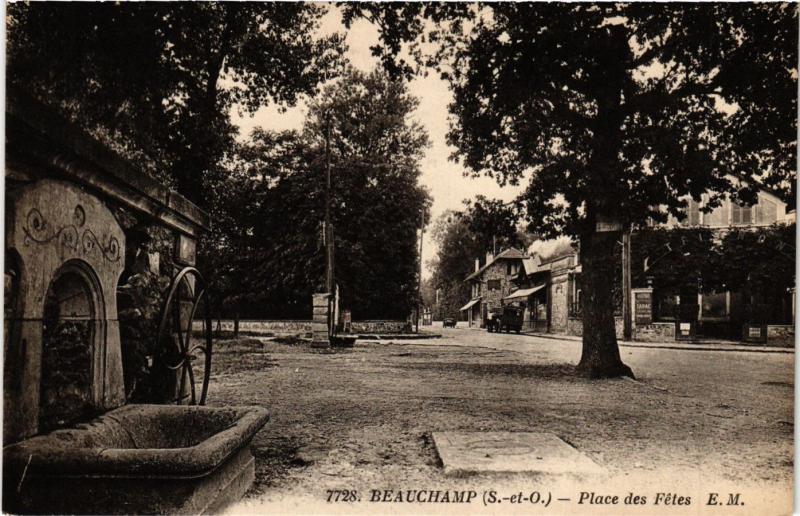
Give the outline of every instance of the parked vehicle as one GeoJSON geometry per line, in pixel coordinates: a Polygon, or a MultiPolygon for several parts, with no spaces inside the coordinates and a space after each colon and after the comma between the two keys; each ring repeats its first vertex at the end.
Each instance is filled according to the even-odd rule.
{"type": "Polygon", "coordinates": [[[508,332],[513,331],[520,333],[522,328],[523,320],[523,310],[518,307],[507,305],[502,308],[502,313],[498,322],[498,331],[504,331],[508,332]]]}
{"type": "Polygon", "coordinates": [[[443,321],[443,327],[451,327],[455,328],[456,326],[456,319],[452,318],[445,318],[443,321]]]}

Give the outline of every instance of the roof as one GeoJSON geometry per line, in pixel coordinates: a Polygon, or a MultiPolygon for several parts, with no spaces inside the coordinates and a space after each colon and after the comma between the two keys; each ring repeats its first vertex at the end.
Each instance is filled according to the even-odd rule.
{"type": "Polygon", "coordinates": [[[504,258],[507,259],[523,259],[527,257],[523,252],[513,247],[512,247],[503,251],[495,257],[495,260],[504,258]]]}
{"type": "Polygon", "coordinates": [[[549,258],[546,260],[541,260],[537,254],[534,259],[523,260],[523,263],[525,276],[531,276],[538,273],[560,271],[567,269],[573,269],[578,272],[577,268],[581,266],[577,262],[577,253],[573,251],[569,253],[561,253],[549,258]],[[559,262],[569,258],[565,266],[560,266],[559,262]]]}
{"type": "Polygon", "coordinates": [[[481,297],[477,297],[479,298],[473,299],[458,310],[461,311],[467,310],[477,303],[481,301],[481,297]]]}
{"type": "Polygon", "coordinates": [[[478,270],[466,277],[464,281],[468,281],[480,275],[486,269],[497,261],[505,259],[516,260],[523,260],[528,258],[523,252],[513,247],[504,250],[478,270]]]}
{"type": "Polygon", "coordinates": [[[538,255],[537,256],[523,259],[523,269],[522,271],[524,275],[528,275],[533,273],[537,271],[541,261],[538,255]]]}
{"type": "Polygon", "coordinates": [[[504,297],[503,300],[509,300],[526,298],[531,295],[539,291],[545,287],[543,283],[542,285],[527,289],[523,289],[517,290],[513,292],[508,296],[504,297]]]}
{"type": "Polygon", "coordinates": [[[552,256],[545,260],[541,260],[541,265],[550,264],[568,257],[577,257],[577,253],[574,251],[569,251],[571,252],[560,253],[552,256]]]}

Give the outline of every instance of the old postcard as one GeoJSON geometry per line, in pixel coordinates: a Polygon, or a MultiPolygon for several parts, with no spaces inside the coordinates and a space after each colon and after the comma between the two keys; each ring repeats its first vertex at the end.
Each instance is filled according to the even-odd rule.
{"type": "Polygon", "coordinates": [[[560,514],[778,515],[793,512],[797,181],[798,5],[794,3],[136,2],[13,2],[6,5],[3,398],[3,512],[15,514],[560,514]]]}

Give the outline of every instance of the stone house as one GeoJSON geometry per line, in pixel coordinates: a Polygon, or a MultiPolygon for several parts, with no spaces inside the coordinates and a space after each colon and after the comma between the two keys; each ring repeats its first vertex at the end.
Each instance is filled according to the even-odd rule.
{"type": "Polygon", "coordinates": [[[475,259],[475,271],[464,280],[471,284],[471,300],[459,310],[466,313],[467,320],[470,327],[484,327],[484,321],[490,310],[501,307],[503,303],[503,299],[516,289],[516,285],[512,281],[522,269],[522,263],[526,256],[523,252],[514,248],[509,248],[500,252],[497,256],[487,253],[484,265],[480,267],[480,259],[475,259]]]}

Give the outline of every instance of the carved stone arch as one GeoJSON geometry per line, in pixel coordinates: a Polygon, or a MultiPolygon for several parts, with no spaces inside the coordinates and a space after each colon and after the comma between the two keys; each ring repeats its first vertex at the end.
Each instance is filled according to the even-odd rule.
{"type": "Polygon", "coordinates": [[[92,406],[98,410],[113,408],[124,404],[121,353],[116,301],[116,287],[124,266],[125,236],[114,215],[104,203],[75,184],[51,179],[43,179],[8,193],[6,249],[17,253],[20,262],[19,293],[19,311],[14,314],[14,322],[19,328],[18,338],[19,369],[16,375],[22,387],[17,391],[10,391],[5,398],[8,404],[4,413],[12,419],[4,425],[4,442],[10,442],[38,433],[44,313],[49,289],[62,270],[71,271],[92,287],[95,306],[94,329],[97,333],[97,349],[92,376],[92,406]]]}
{"type": "Polygon", "coordinates": [[[52,430],[93,415],[103,404],[105,383],[102,378],[105,360],[106,324],[105,305],[101,286],[96,275],[87,262],[79,259],[73,259],[64,263],[54,274],[46,294],[43,315],[40,398],[38,424],[40,432],[52,430]]]}

